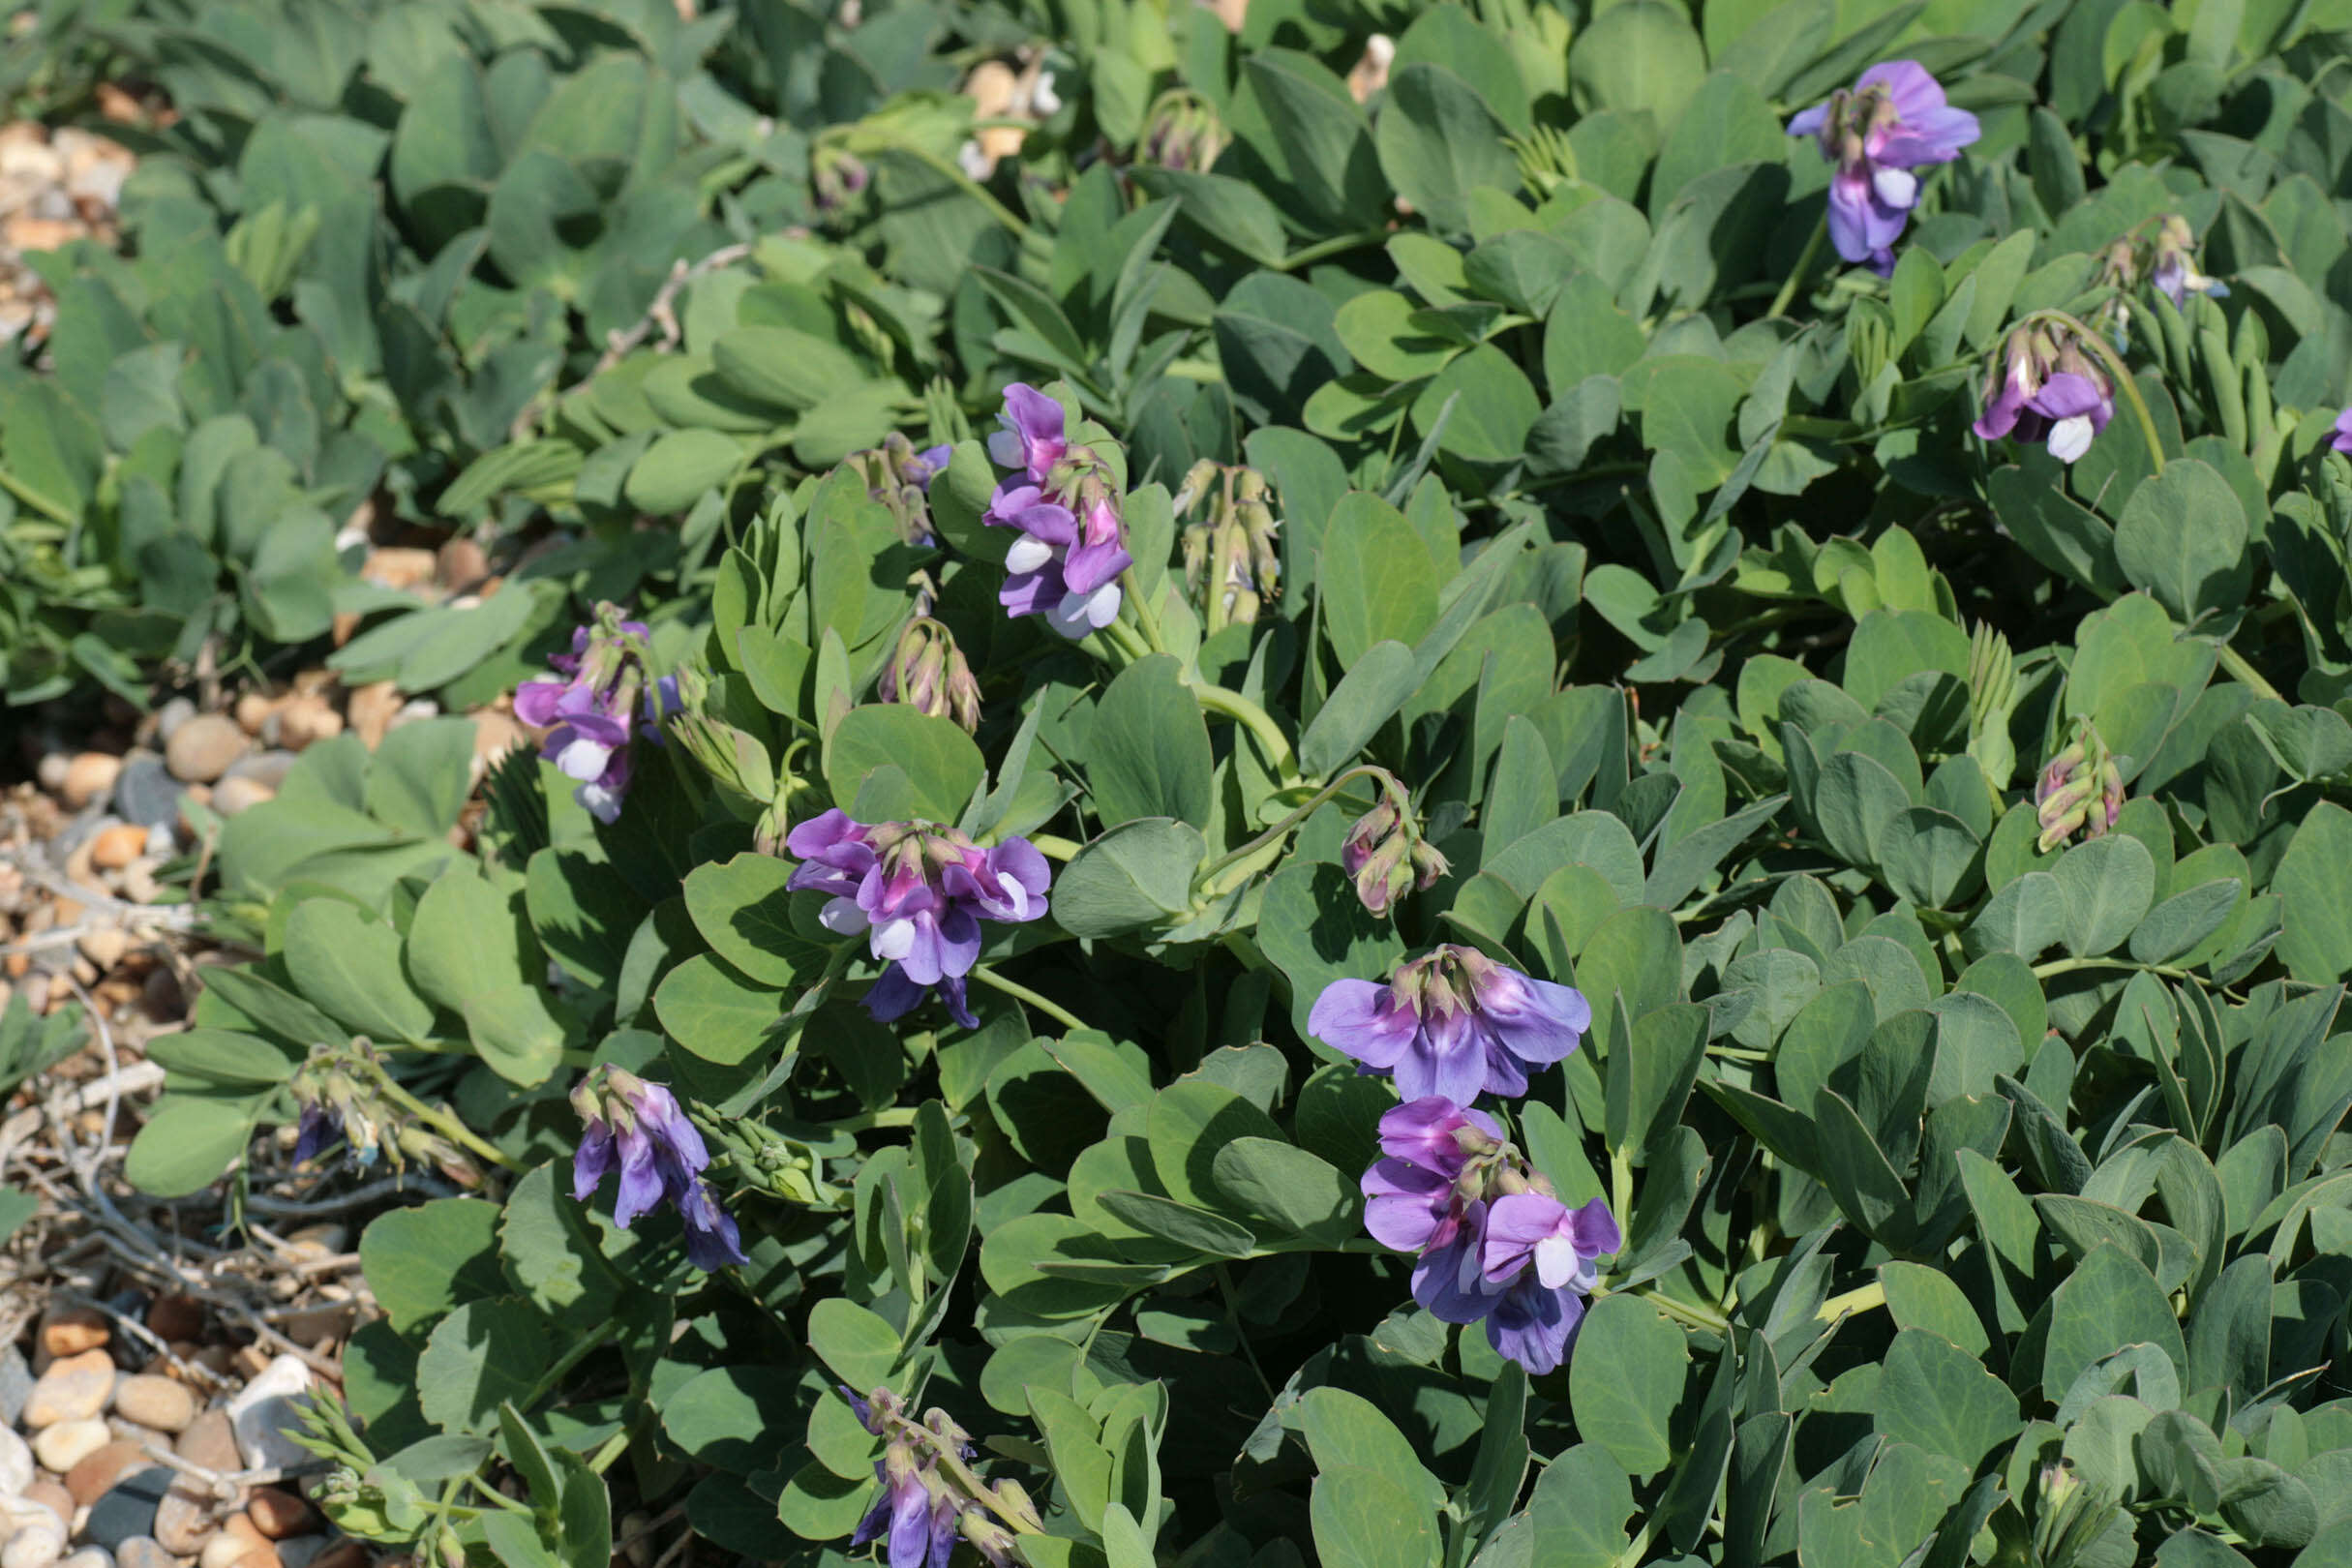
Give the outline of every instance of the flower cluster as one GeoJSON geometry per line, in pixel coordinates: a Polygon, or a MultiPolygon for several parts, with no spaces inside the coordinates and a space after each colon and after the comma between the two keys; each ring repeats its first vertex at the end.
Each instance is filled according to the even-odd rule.
{"type": "Polygon", "coordinates": [[[1351,827],[1341,847],[1341,866],[1352,880],[1360,902],[1373,917],[1386,918],[1395,902],[1408,888],[1426,891],[1448,872],[1447,858],[1427,842],[1401,790],[1385,789],[1379,801],[1351,827]]]}
{"type": "Polygon", "coordinates": [[[1393,1071],[1403,1101],[1380,1119],[1381,1157],[1363,1177],[1367,1228],[1383,1246],[1415,1253],[1412,1295],[1431,1313],[1455,1324],[1482,1322],[1496,1352],[1540,1374],[1563,1364],[1598,1276],[1597,1261],[1622,1246],[1618,1225],[1599,1197],[1572,1210],[1513,1148],[1494,1118],[1469,1106],[1481,1093],[1515,1098],[1527,1092],[1528,1074],[1570,1054],[1591,1023],[1591,1009],[1580,992],[1509,970],[1470,949],[1445,945],[1400,969],[1387,986],[1347,979],[1328,985],[1311,1011],[1309,1030],[1371,1069],[1393,1071]]]}
{"type": "Polygon", "coordinates": [[[980,919],[1011,923],[1034,920],[1047,913],[1048,863],[1028,840],[1016,836],[986,850],[951,828],[926,823],[858,824],[836,807],[794,829],[785,840],[788,852],[803,860],[787,881],[791,890],[816,890],[831,896],[820,919],[836,934],[869,933],[871,955],[887,966],[864,999],[875,1019],[889,1022],[912,1010],[934,986],[958,1023],[978,1026],[966,1001],[967,980],[981,948],[980,919]]]}
{"type": "Polygon", "coordinates": [[[1174,499],[1174,513],[1187,520],[1181,540],[1188,589],[1205,611],[1204,635],[1213,635],[1226,624],[1254,622],[1264,599],[1276,592],[1280,582],[1279,526],[1271,511],[1265,478],[1251,468],[1224,467],[1205,458],[1190,471],[1174,499]],[[1206,502],[1202,517],[1190,516],[1206,502]]]}
{"type": "Polygon", "coordinates": [[[2042,769],[2036,780],[2035,799],[2040,833],[2036,848],[2046,855],[2080,829],[2086,838],[2100,837],[2116,826],[2125,799],[2120,767],[2090,719],[2079,719],[2074,739],[2042,769]]]}
{"type": "Polygon", "coordinates": [[[969,1465],[978,1455],[965,1431],[942,1410],[933,1408],[917,1424],[896,1393],[884,1386],[861,1398],[844,1385],[839,1390],[868,1432],[887,1440],[884,1455],[874,1466],[883,1491],[858,1525],[849,1544],[851,1550],[881,1540],[890,1568],[946,1568],[958,1539],[968,1542],[992,1568],[1012,1568],[1014,1526],[1022,1533],[1041,1532],[1042,1521],[1025,1491],[1009,1478],[984,1486],[969,1465]]]}
{"type": "Polygon", "coordinates": [[[843,464],[866,481],[869,496],[889,508],[898,524],[902,539],[912,546],[927,546],[936,542],[928,507],[928,489],[933,479],[946,468],[952,455],[952,446],[937,445],[918,451],[903,434],[891,432],[881,447],[849,454],[843,464]]]}
{"type": "Polygon", "coordinates": [[[918,614],[907,623],[880,681],[878,694],[883,702],[903,704],[930,716],[950,718],[970,734],[978,731],[980,715],[979,687],[967,660],[947,625],[926,614],[918,614]]]}
{"type": "Polygon", "coordinates": [[[1176,170],[1207,171],[1230,138],[1214,106],[1192,92],[1177,91],[1162,95],[1154,105],[1136,149],[1137,161],[1176,170]]]}
{"type": "Polygon", "coordinates": [[[1942,87],[1927,70],[1914,61],[1891,61],[1865,70],[1852,89],[1838,91],[1825,103],[1797,114],[1788,125],[1789,135],[1815,136],[1824,157],[1836,165],[1828,194],[1828,231],[1839,256],[1850,262],[1866,264],[1884,277],[1893,270],[1892,245],[1901,235],[1919,195],[1916,168],[1950,162],[1981,134],[1975,115],[1948,106],[1942,87]]]}
{"type": "Polygon", "coordinates": [[[2010,333],[1995,368],[1987,374],[1984,413],[1973,424],[1975,434],[1988,440],[2013,436],[2021,441],[2045,442],[2052,455],[2070,465],[2081,457],[2114,416],[2114,388],[2110,377],[2066,328],[2031,322],[2010,333]]]}
{"type": "Polygon", "coordinates": [[[287,1084],[300,1108],[291,1161],[298,1166],[343,1148],[347,1162],[364,1170],[387,1156],[394,1170],[404,1169],[411,1158],[428,1162],[463,1188],[479,1186],[481,1175],[470,1160],[436,1129],[425,1124],[388,1089],[379,1055],[365,1037],[316,1045],[287,1084]]]}
{"type": "Polygon", "coordinates": [[[721,1206],[705,1173],[711,1161],[701,1135],[668,1089],[608,1065],[592,1070],[574,1090],[570,1099],[586,1129],[573,1158],[575,1199],[586,1203],[618,1163],[618,1173],[614,1222],[626,1230],[637,1217],[665,1200],[676,1209],[685,1228],[687,1258],[705,1271],[746,1262],[736,1222],[721,1206]]]}
{"type": "Polygon", "coordinates": [[[678,706],[674,682],[649,678],[649,632],[644,622],[623,619],[618,609],[609,603],[599,605],[593,623],[575,628],[571,652],[549,657],[561,678],[543,678],[522,683],[515,692],[514,712],[523,723],[546,732],[541,743],[541,755],[576,783],[575,799],[602,823],[616,821],[631,776],[630,741],[638,730],[657,739],[660,718],[678,706]]]}
{"type": "Polygon", "coordinates": [[[997,466],[1018,470],[996,488],[982,520],[988,526],[1013,528],[1022,534],[1007,554],[1008,578],[998,599],[1012,618],[1041,613],[1057,632],[1075,641],[1116,619],[1123,600],[1118,579],[1133,561],[1126,547],[1120,494],[1100,455],[1066,438],[1064,410],[1052,398],[1023,383],[1007,387],[1001,430],[990,437],[987,449],[997,466]]]}

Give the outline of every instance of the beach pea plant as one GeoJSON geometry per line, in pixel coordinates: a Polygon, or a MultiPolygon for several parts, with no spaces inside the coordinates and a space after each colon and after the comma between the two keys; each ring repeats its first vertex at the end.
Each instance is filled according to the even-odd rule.
{"type": "MultiPolygon", "coordinates": [[[[359,1241],[377,1305],[311,1427],[339,1526],[441,1562],[604,1564],[632,1515],[718,1560],[1063,1565],[2334,1564],[2352,1555],[2352,1406],[2339,1383],[2352,1284],[2352,494],[2342,16],[2328,9],[1627,4],[1590,9],[1269,5],[1235,31],[1191,7],[870,13],[1053,73],[1019,154],[967,161],[930,90],[846,105],[810,137],[829,240],[776,230],[680,286],[678,340],[626,347],[459,482],[572,542],[698,541],[672,592],[550,572],[550,662],[511,670],[539,743],[472,785],[469,727],[448,718],[311,747],[276,797],[220,828],[209,911],[258,960],[218,972],[188,1032],[153,1043],[168,1080],[129,1173],[165,1195],[295,1167],[326,1191],[380,1173],[411,1189],[359,1241]]],[[[725,64],[750,82],[841,21],[766,11],[773,51],[725,64]]]]}

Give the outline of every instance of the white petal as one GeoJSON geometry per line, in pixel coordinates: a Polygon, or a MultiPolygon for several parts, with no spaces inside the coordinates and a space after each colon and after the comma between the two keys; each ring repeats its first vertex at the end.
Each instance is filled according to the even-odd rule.
{"type": "Polygon", "coordinates": [[[836,934],[851,935],[865,930],[870,923],[867,915],[852,898],[836,897],[828,902],[819,914],[820,923],[836,934]]]}
{"type": "Polygon", "coordinates": [[[887,921],[872,928],[870,951],[876,959],[890,960],[904,959],[912,951],[917,936],[916,923],[911,920],[902,918],[887,921]]]}
{"type": "Polygon", "coordinates": [[[583,782],[575,791],[575,800],[601,823],[610,824],[617,820],[620,810],[621,797],[616,793],[594,782],[583,782]]]}
{"type": "Polygon", "coordinates": [[[1001,890],[1012,906],[1017,917],[1025,918],[1028,912],[1030,896],[1022,884],[1010,874],[1000,872],[997,877],[1001,890]]]}
{"type": "Polygon", "coordinates": [[[958,150],[958,163],[966,174],[977,182],[988,179],[994,171],[995,161],[982,150],[977,140],[966,140],[958,150]]]}
{"type": "Polygon", "coordinates": [[[613,748],[584,738],[576,739],[565,746],[557,760],[559,770],[569,777],[585,783],[599,779],[611,762],[613,748]]]}
{"type": "Polygon", "coordinates": [[[1034,535],[1024,534],[1009,550],[1006,560],[1007,571],[1017,574],[1036,571],[1049,562],[1054,558],[1054,547],[1034,535]]]}
{"type": "Polygon", "coordinates": [[[987,449],[992,462],[1000,467],[1022,467],[1026,463],[1021,436],[1007,428],[993,433],[987,438],[987,449]]]}
{"type": "Polygon", "coordinates": [[[1558,1289],[1570,1282],[1577,1274],[1580,1260],[1573,1243],[1565,1237],[1552,1236],[1538,1242],[1533,1250],[1534,1260],[1539,1279],[1546,1288],[1558,1289]]]}
{"type": "Polygon", "coordinates": [[[1874,171],[1872,181],[1874,189],[1882,201],[1889,206],[1907,210],[1915,204],[1917,191],[1917,179],[1909,170],[1882,166],[1874,171]]]}
{"type": "Polygon", "coordinates": [[[1074,641],[1084,638],[1094,629],[1087,617],[1087,598],[1071,592],[1046,611],[1046,619],[1055,631],[1066,638],[1074,641]]]}
{"type": "Polygon", "coordinates": [[[1048,117],[1055,113],[1061,106],[1061,101],[1054,89],[1054,80],[1052,72],[1040,72],[1034,85],[1031,97],[1031,105],[1038,117],[1048,117]]]}
{"type": "Polygon", "coordinates": [[[1089,623],[1098,629],[1107,625],[1117,618],[1122,603],[1122,591],[1117,581],[1101,585],[1087,599],[1084,614],[1089,623]]]}
{"type": "Polygon", "coordinates": [[[2053,424],[2047,441],[2047,447],[2051,454],[2066,464],[2071,464],[2086,453],[2093,437],[2094,428],[2088,414],[2067,417],[2053,424]]]}

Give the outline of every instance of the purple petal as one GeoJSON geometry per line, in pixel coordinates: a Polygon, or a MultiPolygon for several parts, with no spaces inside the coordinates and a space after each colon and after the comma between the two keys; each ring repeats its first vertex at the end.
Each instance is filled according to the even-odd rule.
{"type": "Polygon", "coordinates": [[[1461,1104],[1471,1101],[1488,1089],[1492,1080],[1483,1032],[1468,1014],[1457,1011],[1425,1016],[1422,1029],[1393,1068],[1398,1094],[1408,1100],[1437,1095],[1461,1104]]]}
{"type": "Polygon", "coordinates": [[[1498,1354],[1538,1375],[1557,1369],[1565,1360],[1584,1310],[1583,1298],[1572,1290],[1547,1290],[1529,1275],[1503,1296],[1486,1321],[1489,1341],[1498,1354]]]}
{"type": "Polygon", "coordinates": [[[698,1182],[678,1206],[685,1229],[686,1255],[691,1265],[708,1273],[725,1266],[746,1264],[749,1260],[741,1248],[737,1223],[718,1202],[713,1190],[708,1182],[698,1182]]]}
{"type": "Polygon", "coordinates": [[[1041,613],[1058,604],[1067,594],[1059,562],[1054,562],[1034,572],[1010,575],[999,591],[999,602],[1012,618],[1041,613]]]}
{"type": "Polygon", "coordinates": [[[1105,544],[1082,544],[1070,550],[1064,564],[1065,581],[1070,593],[1089,594],[1104,584],[1113,581],[1133,562],[1131,554],[1115,541],[1105,544]]]}
{"type": "Polygon", "coordinates": [[[2334,427],[2335,434],[2331,439],[2331,447],[2339,453],[2352,454],[2352,407],[2348,407],[2337,417],[2334,427]]]}
{"type": "Polygon", "coordinates": [[[879,1022],[891,1022],[910,1011],[922,1001],[926,989],[909,979],[899,965],[894,962],[887,967],[864,995],[863,1003],[872,1018],[879,1022]]]}
{"type": "Polygon", "coordinates": [[[1309,1017],[1309,1033],[1372,1069],[1393,1069],[1411,1047],[1420,1029],[1419,1019],[1407,1010],[1395,1008],[1389,988],[1367,980],[1344,979],[1329,983],[1313,1005],[1309,1017]]]}
{"type": "Polygon", "coordinates": [[[615,1208],[615,1223],[627,1230],[635,1219],[661,1201],[667,1193],[650,1141],[642,1131],[632,1130],[617,1134],[620,1157],[620,1173],[615,1208]]]}
{"type": "Polygon", "coordinates": [[[2054,420],[2094,413],[2108,402],[2096,386],[2086,377],[2067,372],[2060,372],[2050,376],[2031,402],[2037,411],[2054,420]]]}
{"type": "Polygon", "coordinates": [[[556,723],[559,715],[559,704],[567,687],[565,682],[547,678],[538,678],[521,683],[515,693],[513,707],[516,717],[522,722],[534,728],[546,728],[556,723]]]}
{"type": "Polygon", "coordinates": [[[1570,1214],[1568,1234],[1582,1255],[1597,1257],[1614,1254],[1622,1247],[1622,1234],[1618,1223],[1603,1198],[1595,1197],[1570,1214]]]}
{"type": "Polygon", "coordinates": [[[1791,136],[1818,136],[1825,124],[1829,105],[1825,102],[1800,112],[1792,118],[1787,127],[1787,134],[1791,136]]]}
{"type": "Polygon", "coordinates": [[[574,1194],[577,1201],[588,1202],[605,1176],[614,1167],[616,1153],[613,1136],[609,1125],[600,1120],[588,1123],[575,1151],[574,1167],[574,1194]]]}
{"type": "Polygon", "coordinates": [[[965,1029],[979,1028],[979,1022],[968,1004],[968,981],[964,976],[949,975],[943,978],[934,989],[953,1020],[965,1029]]]}

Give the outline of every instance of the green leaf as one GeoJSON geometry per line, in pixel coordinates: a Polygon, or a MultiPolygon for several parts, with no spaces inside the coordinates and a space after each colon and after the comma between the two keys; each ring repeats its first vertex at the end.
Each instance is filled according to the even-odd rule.
{"type": "Polygon", "coordinates": [[[872,704],[852,709],[836,725],[826,744],[825,767],[828,788],[843,808],[856,800],[859,785],[882,767],[895,767],[907,776],[928,820],[950,825],[958,821],[985,777],[985,765],[977,745],[957,724],[900,704],[872,704]]]}
{"type": "Polygon", "coordinates": [[[1207,1256],[1234,1258],[1248,1257],[1256,1251],[1256,1239],[1247,1227],[1231,1222],[1204,1209],[1155,1194],[1115,1189],[1097,1193],[1096,1200],[1109,1215],[1144,1232],[1207,1256]]]}
{"type": "Polygon", "coordinates": [[[1094,723],[1088,734],[1086,768],[1096,812],[1109,827],[1141,818],[1169,818],[1206,828],[1214,802],[1213,758],[1207,731],[1198,706],[1183,682],[1181,666],[1173,656],[1161,654],[1139,660],[1119,674],[1099,699],[1094,723]]]}
{"type": "Polygon", "coordinates": [[[1354,1234],[1360,1222],[1362,1200],[1356,1182],[1317,1156],[1282,1140],[1241,1135],[1215,1152],[1211,1176],[1218,1192],[1240,1214],[1296,1235],[1322,1238],[1354,1234]]]}
{"type": "Polygon", "coordinates": [[[402,940],[388,925],[369,919],[353,906],[337,898],[315,898],[298,905],[286,924],[284,954],[286,967],[305,994],[356,1033],[377,1040],[422,1041],[433,1030],[433,1010],[403,981],[401,970],[402,940]]]}
{"type": "Polygon", "coordinates": [[[2324,799],[2315,803],[2302,821],[2278,864],[2271,887],[2285,902],[2284,929],[2277,948],[2293,978],[2308,983],[2329,983],[2352,972],[2352,900],[2343,896],[2343,871],[2352,861],[2352,813],[2324,799]]]}
{"type": "MultiPolygon", "coordinates": [[[[665,1400],[659,1411],[663,1432],[689,1457],[739,1475],[773,1464],[788,1448],[783,1434],[799,1427],[801,1399],[793,1376],[779,1368],[738,1365],[706,1370],[693,1376],[665,1400]]],[[[843,1402],[828,1390],[818,1398],[844,1415],[849,1414],[843,1402]]]]}
{"type": "Polygon", "coordinates": [[[1147,818],[1121,824],[1086,845],[1056,877],[1052,896],[1053,917],[1064,929],[1079,937],[1102,937],[1167,922],[1191,909],[1191,880],[1205,856],[1207,846],[1198,831],[1188,824],[1163,818],[1147,818]]]}
{"type": "Polygon", "coordinates": [[[2209,466],[2191,459],[2175,459],[2137,487],[2125,503],[2115,530],[2116,558],[2125,576],[2136,587],[2148,589],[2180,623],[2192,623],[2205,615],[2236,607],[2243,601],[2251,573],[2246,558],[2248,530],[2245,511],[2229,482],[2209,466]]]}
{"type": "Polygon", "coordinates": [[[819,1302],[809,1314],[807,1337],[810,1347],[840,1380],[861,1397],[886,1384],[900,1351],[899,1336],[884,1318],[845,1299],[832,1296],[819,1302]]]}
{"type": "Polygon", "coordinates": [[[2101,955],[2121,946],[2148,913],[2156,889],[2156,865],[2146,847],[2126,833],[2111,833],[2068,848],[2052,870],[2066,905],[2065,945],[2077,957],[2101,955]]]}
{"type": "Polygon", "coordinates": [[[1684,110],[1694,101],[1706,74],[1706,55],[1701,40],[1680,9],[1653,0],[1634,0],[1600,13],[1577,36],[1569,57],[1570,79],[1578,100],[1584,106],[1649,113],[1661,130],[1671,135],[1684,110]]]}
{"type": "Polygon", "coordinates": [[[2054,1402],[2063,1399],[2082,1370],[2129,1343],[2156,1343],[2171,1359],[2177,1372],[2186,1374],[2187,1357],[2179,1323],[2156,1280],[2142,1264],[2116,1246],[2096,1247],[2061,1283],[2049,1302],[2049,1324],[2041,1372],[2041,1388],[2054,1402]]]}
{"type": "Polygon", "coordinates": [[[654,1010],[664,1031],[694,1056],[727,1065],[743,1062],[768,1045],[768,1029],[781,1019],[787,1008],[786,991],[760,983],[711,954],[696,954],[671,971],[654,992],[654,1010]]]}
{"type": "Polygon", "coordinates": [[[491,993],[510,983],[523,969],[517,918],[509,899],[494,890],[471,866],[460,865],[437,877],[418,903],[406,947],[407,974],[423,996],[451,1010],[461,1010],[473,996],[491,993]]]}
{"type": "Polygon", "coordinates": [[[1348,666],[1340,685],[1332,691],[1299,739],[1298,754],[1301,770],[1310,778],[1328,778],[1348,765],[1418,690],[1420,678],[1411,649],[1400,641],[1384,640],[1373,644],[1348,666]]]}
{"type": "Polygon", "coordinates": [[[1412,403],[1411,416],[1415,429],[1426,437],[1435,435],[1440,451],[1474,462],[1499,463],[1517,460],[1543,407],[1534,388],[1519,366],[1495,345],[1482,344],[1447,363],[1412,403]]]}
{"type": "Polygon", "coordinates": [[[1929,1453],[1945,1455],[1973,1470],[1981,1458],[2024,1430],[2015,1396],[1970,1352],[1926,1330],[1908,1327],[1897,1335],[1885,1357],[1877,1399],[1877,1431],[1890,1441],[1915,1444],[1929,1453]]]}
{"type": "Polygon", "coordinates": [[[499,1269],[498,1242],[498,1207],[479,1199],[437,1199],[378,1216],[362,1234],[358,1252],[370,1284],[393,1328],[407,1335],[464,1303],[504,1293],[509,1288],[499,1269]]]}
{"type": "Polygon", "coordinates": [[[1468,84],[1450,71],[1427,63],[1406,65],[1394,73],[1374,133],[1380,166],[1397,193],[1441,231],[1460,232],[1469,226],[1469,194],[1482,189],[1515,192],[1521,183],[1517,159],[1504,141],[1506,127],[1468,84]]]}
{"type": "Polygon", "coordinates": [[[1608,1449],[1593,1441],[1580,1441],[1547,1463],[1530,1495],[1527,1512],[1543,1549],[1546,1568],[1613,1568],[1629,1546],[1626,1523],[1635,1510],[1635,1498],[1626,1471],[1608,1449]]]}
{"type": "Polygon", "coordinates": [[[467,997],[462,1009],[475,1051],[495,1071],[518,1087],[530,1088],[545,1082],[558,1070],[566,1039],[565,1025],[554,1014],[542,990],[528,981],[517,981],[467,997]]]}
{"type": "Polygon", "coordinates": [[[1311,1520],[1318,1559],[1329,1568],[1425,1568],[1439,1554],[1436,1523],[1432,1512],[1387,1473],[1358,1466],[1345,1466],[1317,1474],[1311,1494],[1311,1520]]]}
{"type": "Polygon", "coordinates": [[[1671,1428],[1673,1411],[1681,1399],[1688,1353],[1681,1331],[1645,1302],[1630,1294],[1612,1294],[1593,1302],[1580,1329],[1576,1352],[1569,1365],[1570,1400],[1580,1436],[1602,1447],[1629,1474],[1644,1478],[1668,1466],[1675,1456],[1671,1428]]]}
{"type": "Polygon", "coordinates": [[[1374,496],[1352,492],[1340,500],[1326,528],[1316,579],[1325,631],[1343,669],[1351,669],[1378,643],[1391,640],[1412,645],[1435,622],[1438,609],[1430,554],[1403,515],[1374,496]]]}
{"type": "Polygon", "coordinates": [[[829,949],[800,935],[791,920],[787,885],[795,867],[771,856],[746,852],[724,861],[706,862],[688,873],[682,888],[686,908],[701,935],[728,964],[761,985],[789,988],[807,984],[823,972],[831,957],[829,949]]]}
{"type": "Polygon", "coordinates": [[[218,1100],[170,1094],[161,1101],[132,1142],[125,1161],[125,1178],[138,1190],[162,1198],[184,1197],[199,1191],[226,1173],[242,1156],[252,1137],[260,1101],[218,1100]]]}

